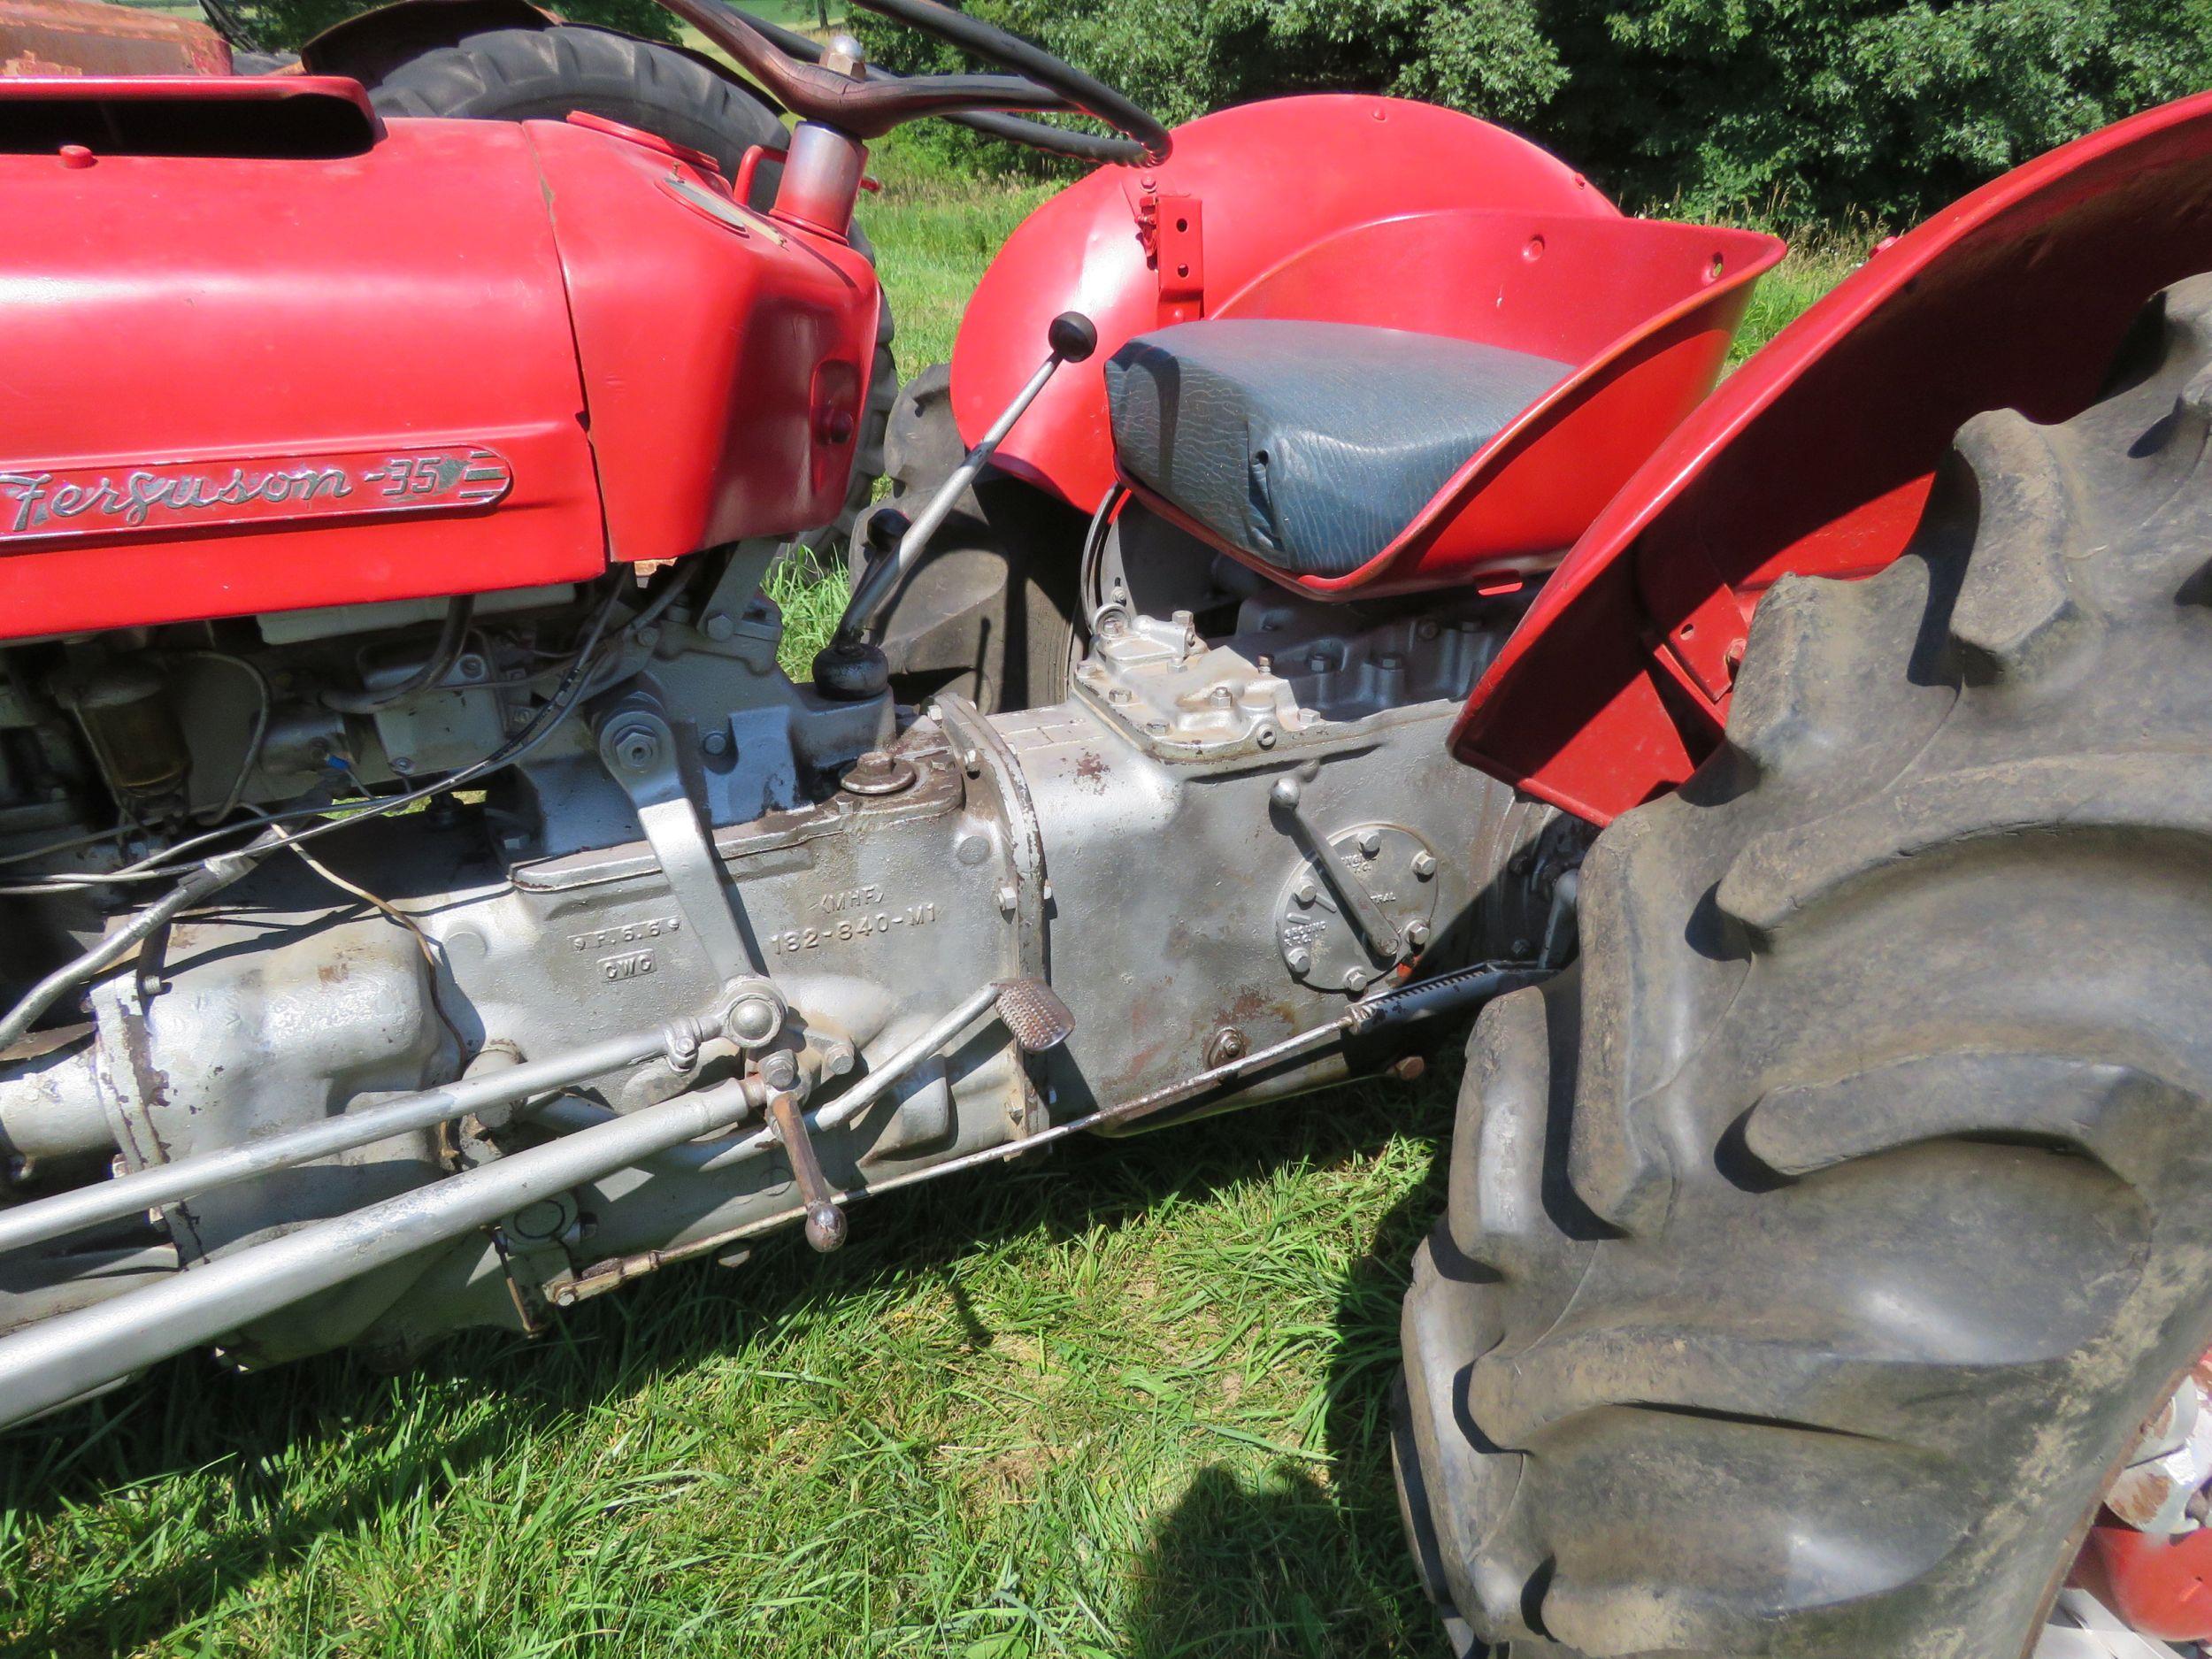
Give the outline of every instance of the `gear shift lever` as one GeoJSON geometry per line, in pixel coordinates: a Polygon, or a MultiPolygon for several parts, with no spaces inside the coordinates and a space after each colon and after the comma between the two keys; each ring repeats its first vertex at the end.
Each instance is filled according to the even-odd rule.
{"type": "Polygon", "coordinates": [[[813,675],[817,688],[828,696],[856,701],[879,694],[888,683],[888,670],[880,649],[867,639],[887,602],[927,553],[930,541],[1018,419],[1063,364],[1087,360],[1097,347],[1096,326],[1080,312],[1066,311],[1054,319],[1048,330],[1048,355],[1026,383],[910,522],[893,510],[881,510],[869,520],[868,537],[876,552],[851,596],[831,642],[814,660],[813,675]]]}

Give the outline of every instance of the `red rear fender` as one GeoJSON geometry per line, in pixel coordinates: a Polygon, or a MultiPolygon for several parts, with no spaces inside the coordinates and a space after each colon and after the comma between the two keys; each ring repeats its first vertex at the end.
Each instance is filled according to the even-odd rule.
{"type": "Polygon", "coordinates": [[[2156,290],[2212,266],[2212,94],[2154,110],[2047,154],[1978,190],[1886,248],[1724,382],[1643,465],[1582,535],[1471,697],[1453,736],[1458,757],[1563,809],[1600,823],[1681,783],[1719,741],[1750,615],[1760,595],[1784,573],[1864,576],[1894,559],[1912,534],[1936,469],[1958,426],[1977,412],[2010,406],[2043,423],[2065,419],[2093,399],[2129,322],[2156,290]]]}

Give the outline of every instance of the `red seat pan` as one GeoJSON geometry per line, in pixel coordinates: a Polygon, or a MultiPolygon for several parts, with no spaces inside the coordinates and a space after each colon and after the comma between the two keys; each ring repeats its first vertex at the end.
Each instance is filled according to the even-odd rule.
{"type": "MultiPolygon", "coordinates": [[[[1240,555],[1241,561],[1283,585],[1315,596],[1377,595],[1463,585],[1509,590],[1555,565],[1610,497],[1715,385],[1756,279],[1784,256],[1783,243],[1760,233],[1618,217],[1561,216],[1473,210],[1413,215],[1358,226],[1295,254],[1213,314],[1347,322],[1473,340],[1577,365],[1575,371],[1475,452],[1381,552],[1344,576],[1296,576],[1240,555]]],[[[1169,503],[1144,491],[1148,504],[1188,530],[1194,527],[1169,503]]]]}

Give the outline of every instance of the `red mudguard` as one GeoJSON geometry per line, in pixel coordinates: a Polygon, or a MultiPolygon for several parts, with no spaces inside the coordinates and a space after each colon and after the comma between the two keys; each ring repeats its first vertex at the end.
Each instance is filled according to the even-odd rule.
{"type": "Polygon", "coordinates": [[[2212,267],[2212,94],[2153,110],[2047,154],[1977,191],[1889,245],[1733,375],[1658,449],[1583,534],[1471,696],[1452,737],[1459,758],[1598,824],[1680,784],[1720,740],[1751,613],[1761,594],[1787,572],[1861,577],[1881,568],[1903,550],[1955,430],[1976,412],[2008,406],[2046,424],[2065,419],[2093,400],[2129,322],[2160,288],[2212,267]]]}

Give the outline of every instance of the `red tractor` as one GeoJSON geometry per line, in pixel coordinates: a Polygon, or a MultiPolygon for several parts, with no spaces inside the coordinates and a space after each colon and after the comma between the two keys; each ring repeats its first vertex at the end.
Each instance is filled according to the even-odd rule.
{"type": "Polygon", "coordinates": [[[2139,1659],[2211,1640],[2212,1137],[2212,795],[2198,799],[2212,671],[2212,96],[2158,109],[2040,158],[1902,237],[1714,390],[1770,237],[1624,217],[1571,167],[1479,119],[1380,96],[1299,97],[1164,127],[1087,74],[933,0],[867,0],[1005,72],[897,79],[841,38],[809,62],[713,0],[670,2],[798,119],[772,196],[754,201],[767,143],[728,157],[596,115],[496,123],[382,115],[354,80],[311,74],[0,81],[0,1424],[41,1418],[195,1348],[251,1368],[347,1343],[399,1357],[467,1325],[534,1329],[646,1272],[791,1225],[834,1250],[867,1194],[1386,1069],[1476,1009],[1445,1216],[1414,1263],[1396,1447],[1409,1540],[1459,1649],[1487,1655],[2139,1659]],[[845,616],[802,684],[781,672],[771,565],[846,499],[872,395],[882,297],[850,226],[871,139],[938,115],[1101,163],[1017,231],[973,296],[951,364],[902,390],[888,441],[895,495],[865,523],[845,616]],[[1090,114],[1112,138],[1026,119],[1090,114]]]}

